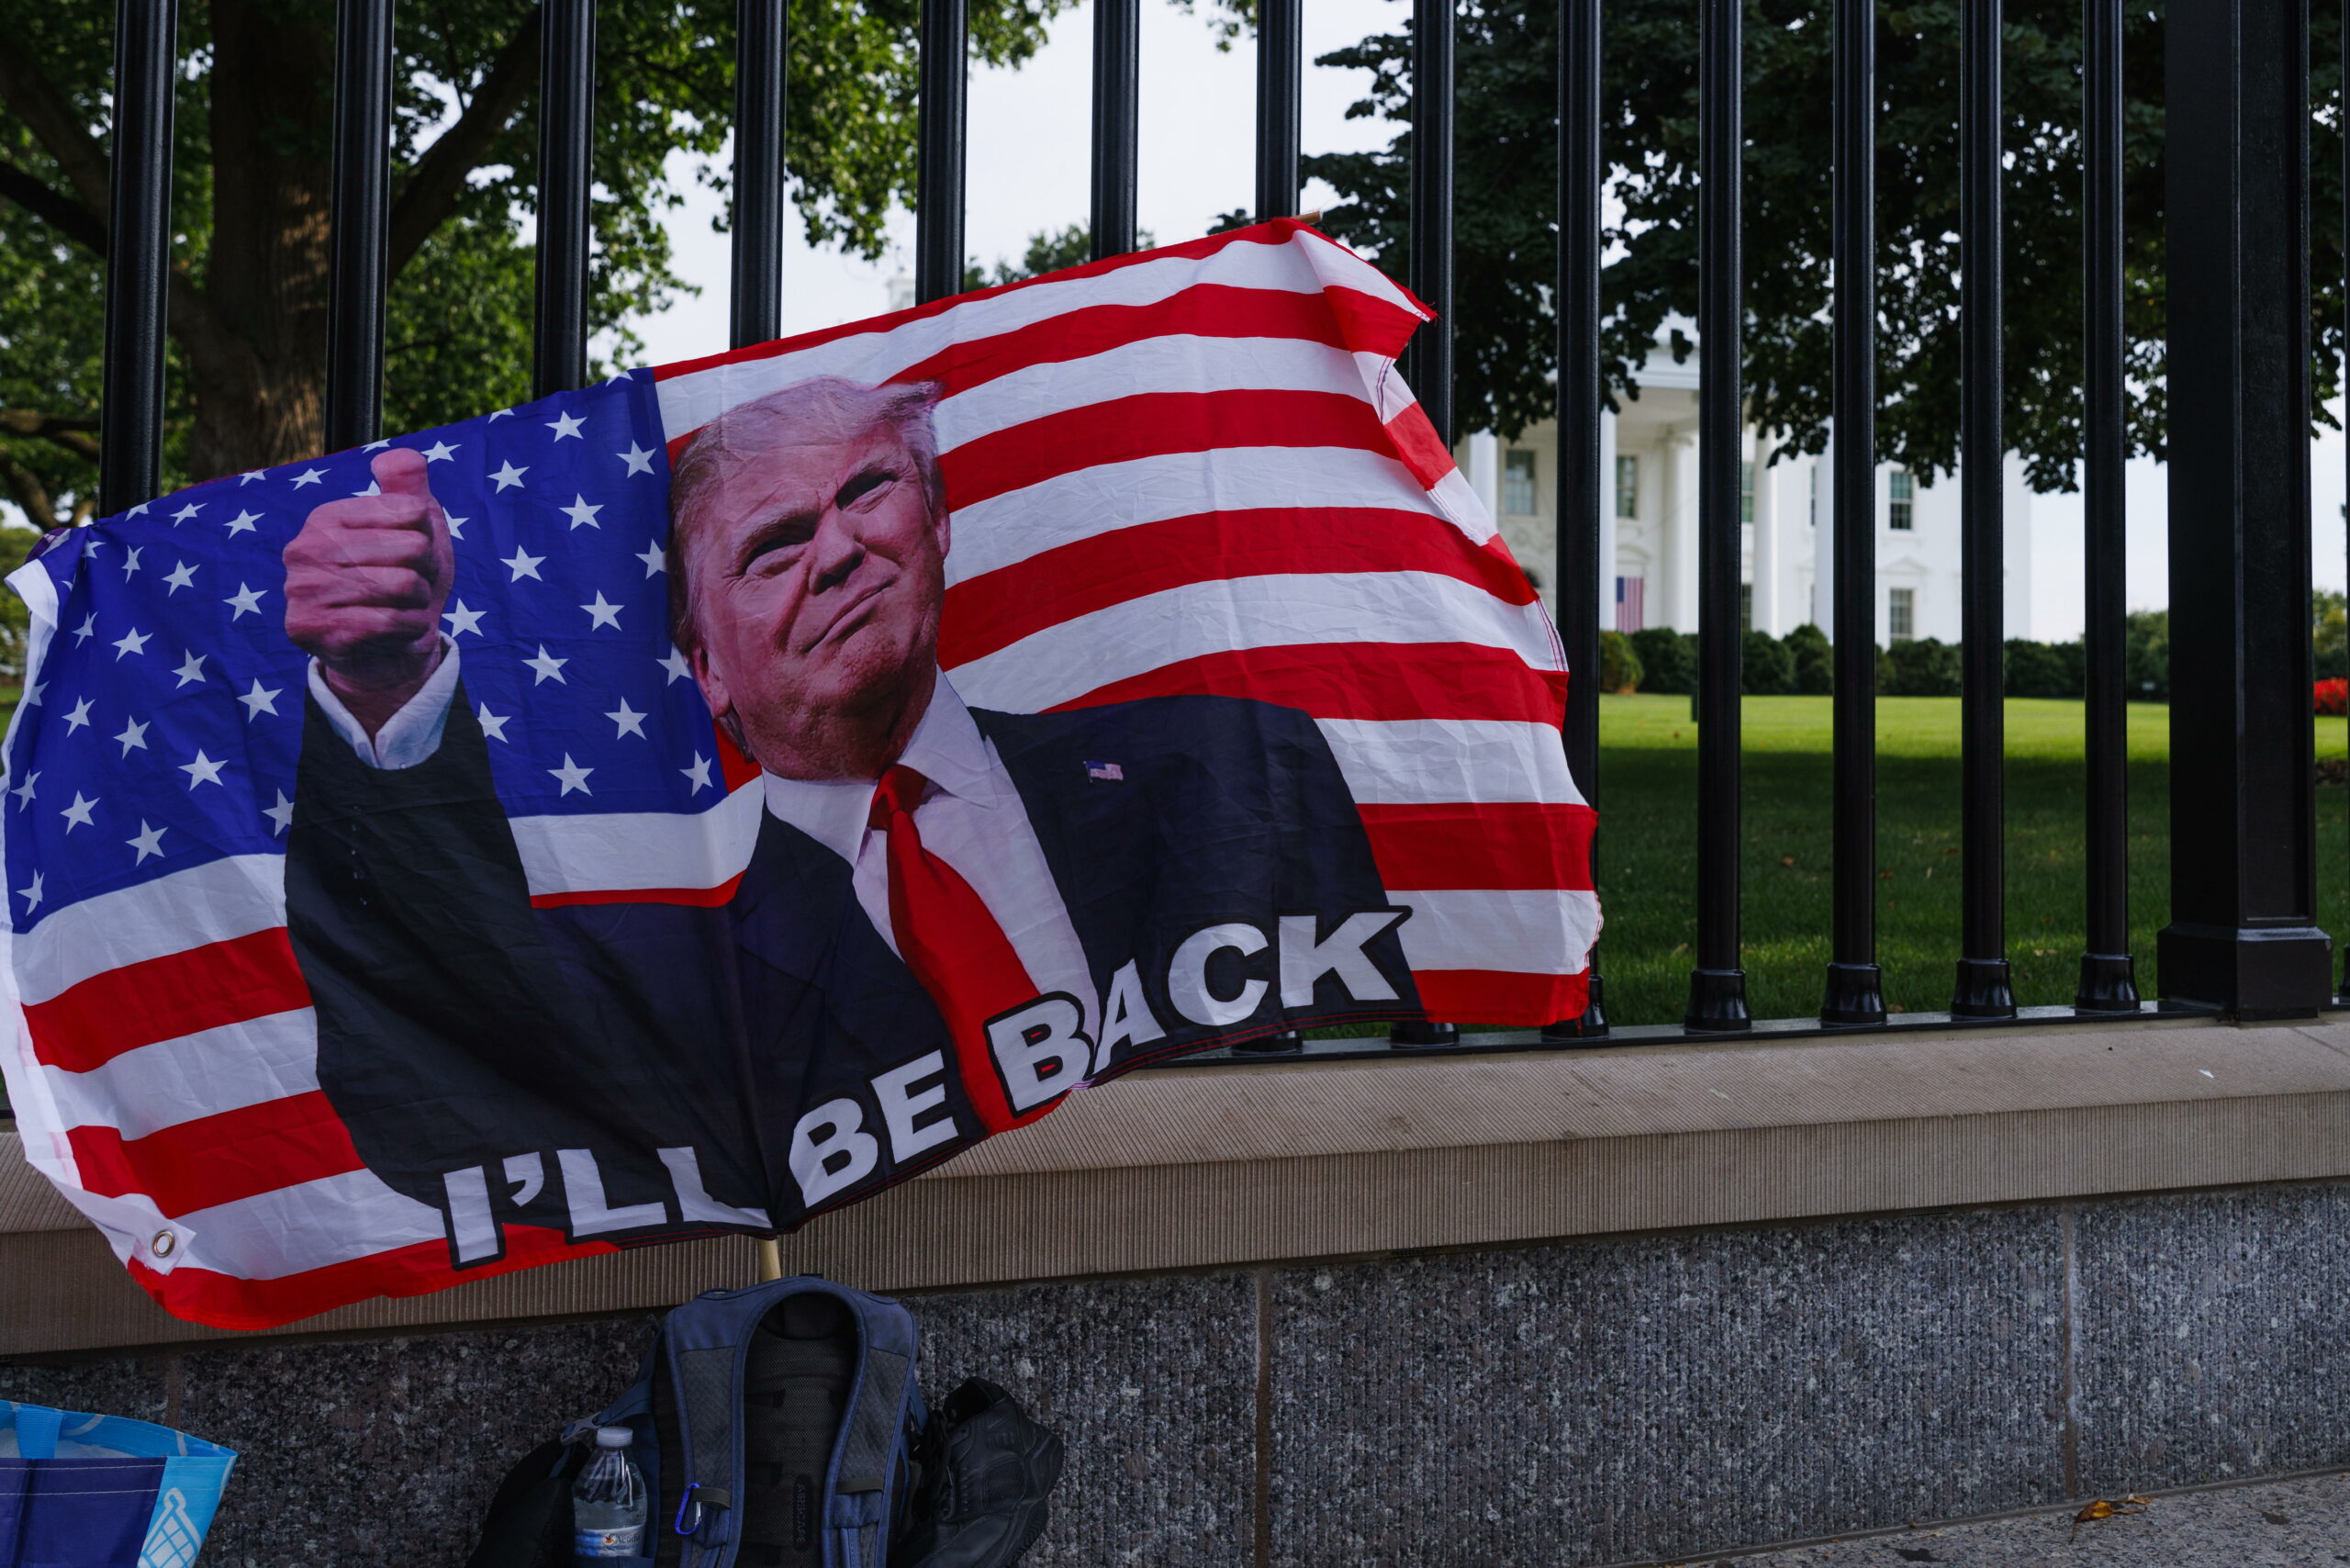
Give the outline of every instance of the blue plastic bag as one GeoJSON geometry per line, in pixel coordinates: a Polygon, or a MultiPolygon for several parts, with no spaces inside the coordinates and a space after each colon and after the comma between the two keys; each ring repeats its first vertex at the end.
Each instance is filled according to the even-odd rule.
{"type": "Polygon", "coordinates": [[[0,1401],[0,1568],[186,1568],[195,1563],[237,1455],[230,1450],[150,1422],[0,1401]]]}

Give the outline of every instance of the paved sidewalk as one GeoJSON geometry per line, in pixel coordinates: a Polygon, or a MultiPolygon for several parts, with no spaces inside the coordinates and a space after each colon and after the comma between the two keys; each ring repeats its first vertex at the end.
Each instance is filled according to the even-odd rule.
{"type": "Polygon", "coordinates": [[[2333,1475],[2154,1497],[2145,1512],[2081,1524],[2075,1536],[2074,1506],[2059,1512],[1942,1527],[1734,1557],[1691,1559],[1689,1568],[1897,1568],[1908,1563],[1947,1564],[1954,1568],[2037,1568],[2046,1563],[2082,1568],[2338,1568],[2350,1562],[2350,1475],[2333,1475]]]}

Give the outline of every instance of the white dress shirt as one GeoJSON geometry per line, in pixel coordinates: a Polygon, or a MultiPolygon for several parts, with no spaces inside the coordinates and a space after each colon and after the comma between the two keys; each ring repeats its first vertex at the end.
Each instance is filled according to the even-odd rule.
{"type": "MultiPolygon", "coordinates": [[[[1085,1015],[1084,1032],[1098,1042],[1101,1007],[1083,950],[1024,805],[992,742],[984,736],[943,671],[938,673],[928,706],[899,762],[927,778],[933,787],[914,812],[923,847],[960,873],[994,915],[1040,995],[1058,991],[1075,998],[1085,1015]]],[[[873,926],[896,951],[888,896],[887,833],[867,827],[877,783],[866,780],[809,781],[762,773],[766,812],[818,841],[850,864],[855,894],[873,926]]],[[[444,639],[442,659],[423,688],[371,737],[327,685],[316,659],[308,671],[308,691],[335,730],[369,766],[390,770],[416,766],[437,753],[459,677],[460,653],[444,639]]]]}

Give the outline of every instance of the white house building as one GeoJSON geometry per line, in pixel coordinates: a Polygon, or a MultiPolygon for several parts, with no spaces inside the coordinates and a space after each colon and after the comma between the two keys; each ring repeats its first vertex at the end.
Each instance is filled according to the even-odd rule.
{"type": "MultiPolygon", "coordinates": [[[[1601,558],[1613,567],[1602,585],[1602,626],[1628,632],[1660,626],[1695,632],[1697,622],[1697,366],[1695,355],[1676,364],[1662,335],[1636,379],[1639,394],[1602,419],[1603,504],[1601,558]]],[[[1832,514],[1828,457],[1780,452],[1751,427],[1740,437],[1746,479],[1741,573],[1751,627],[1780,636],[1807,621],[1832,633],[1832,514]]],[[[1937,486],[1890,465],[1876,470],[1876,641],[1930,637],[1954,643],[1961,632],[1960,490],[1954,475],[1937,486]]],[[[1555,610],[1557,426],[1547,420],[1506,443],[1489,434],[1469,436],[1455,455],[1495,514],[1509,545],[1555,610]]],[[[2023,480],[2020,459],[2009,457],[2005,480],[2005,636],[2030,638],[2032,494],[2023,480]]]]}

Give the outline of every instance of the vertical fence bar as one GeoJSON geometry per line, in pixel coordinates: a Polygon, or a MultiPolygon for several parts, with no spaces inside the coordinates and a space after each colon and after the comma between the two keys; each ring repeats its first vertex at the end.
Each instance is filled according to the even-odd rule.
{"type": "Polygon", "coordinates": [[[2311,660],[2308,20],[2306,0],[2172,0],[2165,19],[2170,428],[2192,435],[2169,450],[2171,876],[2171,922],[2158,935],[2158,968],[2165,1000],[2213,1005],[2245,1018],[2309,1015],[2331,996],[2331,939],[2316,925],[2311,660]]]}
{"type": "Polygon", "coordinates": [[[1834,28],[1832,252],[1834,274],[1831,484],[1833,536],[1833,818],[1831,958],[1820,1018],[1829,1025],[1879,1025],[1886,1017],[1874,938],[1874,856],[1875,334],[1874,275],[1874,0],[1836,0],[1834,28]]]}
{"type": "Polygon", "coordinates": [[[1256,215],[1259,221],[1297,213],[1302,151],[1302,74],[1303,69],[1302,0],[1259,0],[1257,109],[1256,215]]]}
{"type": "MultiPolygon", "coordinates": [[[[1414,0],[1411,230],[1409,257],[1410,286],[1438,317],[1418,328],[1406,353],[1405,377],[1443,444],[1452,445],[1452,341],[1454,51],[1457,0],[1414,0]]],[[[1454,1023],[1433,1021],[1393,1025],[1391,1044],[1414,1047],[1456,1044],[1460,1035],[1454,1023]]]]}
{"type": "MultiPolygon", "coordinates": [[[[1296,214],[1302,150],[1302,0],[1258,0],[1255,215],[1259,222],[1296,214]]],[[[1237,1050],[1266,1055],[1304,1050],[1303,1035],[1292,1029],[1233,1047],[1237,1050]]],[[[1404,1038],[1403,1044],[1443,1044],[1447,1038],[1432,1036],[1429,1039],[1404,1038]]]]}
{"type": "MultiPolygon", "coordinates": [[[[1603,559],[1601,432],[1604,395],[1600,348],[1602,182],[1600,127],[1601,0],[1560,0],[1560,176],[1557,292],[1558,439],[1556,606],[1570,671],[1563,738],[1570,772],[1586,802],[1598,804],[1600,637],[1603,590],[1609,586],[1609,564],[1603,559]]],[[[1552,1041],[1605,1037],[1608,1032],[1595,947],[1592,956],[1587,1008],[1580,1018],[1558,1021],[1543,1032],[1552,1041]]]]}
{"type": "Polygon", "coordinates": [[[923,0],[921,8],[916,263],[917,299],[925,302],[961,292],[965,262],[965,198],[968,103],[968,0],[923,0]]]}
{"type": "Polygon", "coordinates": [[[164,394],[166,310],[170,261],[177,12],[176,0],[120,0],[117,15],[104,358],[100,430],[100,513],[110,516],[151,498],[159,488],[164,394]]]}
{"type": "Polygon", "coordinates": [[[1138,212],[1139,0],[1093,0],[1092,149],[1090,238],[1093,260],[1131,252],[1137,245],[1138,212]]]}
{"type": "Polygon", "coordinates": [[[589,230],[596,16],[593,0],[541,0],[544,17],[542,61],[536,264],[534,392],[539,397],[583,385],[588,378],[589,230]]]}
{"type": "Polygon", "coordinates": [[[331,453],[375,441],[381,421],[383,349],[388,264],[388,191],[394,0],[337,0],[337,51],[330,207],[332,231],[327,369],[324,406],[325,448],[331,453]]]}
{"type": "Polygon", "coordinates": [[[1962,0],[1961,250],[1962,426],[1962,946],[1951,1013],[1964,1018],[2010,1018],[2017,1013],[2004,946],[2004,551],[2002,73],[2002,0],[1962,0]]]}
{"type": "Polygon", "coordinates": [[[2085,734],[2087,760],[2087,940],[2074,1006],[2089,1013],[2136,1012],[2140,1004],[2129,933],[2126,693],[2126,398],[2125,394],[2122,0],[2084,0],[2084,306],[2085,734]]]}
{"type": "Polygon", "coordinates": [[[1697,899],[1696,963],[1692,972],[1684,1025],[1692,1031],[1724,1032],[1751,1028],[1740,943],[1741,476],[1743,436],[1741,210],[1743,0],[1703,0],[1700,43],[1698,582],[1699,594],[1697,899]]]}
{"type": "Polygon", "coordinates": [[[781,286],[788,215],[786,159],[788,27],[787,0],[737,0],[730,319],[730,346],[740,348],[781,337],[781,286]]]}
{"type": "MultiPolygon", "coordinates": [[[[2340,31],[2341,63],[2344,70],[2339,80],[2336,124],[2342,137],[2344,175],[2350,182],[2350,9],[2345,9],[2340,31]]],[[[2342,234],[2345,262],[2345,335],[2344,375],[2340,384],[2350,396],[2350,183],[2345,183],[2342,234]]],[[[2336,1007],[2350,1007],[2350,946],[2345,946],[2341,980],[2333,998],[2336,1007]]],[[[2350,510],[2345,510],[2345,519],[2350,519],[2350,510]]]]}
{"type": "Polygon", "coordinates": [[[1412,211],[1410,240],[1410,285],[1415,293],[1436,312],[1437,320],[1422,327],[1412,339],[1407,380],[1445,445],[1452,444],[1453,326],[1452,322],[1453,232],[1454,57],[1457,0],[1414,0],[1412,211]]]}

